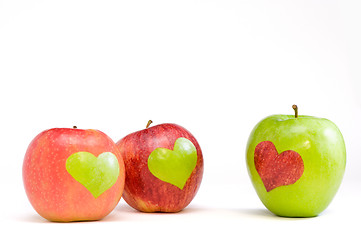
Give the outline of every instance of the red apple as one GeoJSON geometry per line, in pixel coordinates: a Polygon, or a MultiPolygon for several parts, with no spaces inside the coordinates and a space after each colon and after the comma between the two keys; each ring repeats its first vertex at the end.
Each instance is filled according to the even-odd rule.
{"type": "Polygon", "coordinates": [[[117,142],[121,155],[124,160],[126,172],[126,178],[123,197],[126,202],[132,207],[140,211],[147,212],[178,212],[187,206],[192,200],[198,191],[203,175],[203,158],[200,146],[192,134],[184,128],[175,124],[162,124],[147,128],[151,122],[150,120],[146,129],[130,134],[117,142]]]}
{"type": "Polygon", "coordinates": [[[26,193],[30,202],[36,211],[43,217],[51,221],[59,221],[63,222],[78,221],[98,220],[106,216],[115,208],[121,197],[124,187],[125,175],[124,162],[116,145],[107,135],[100,131],[96,130],[84,130],[73,128],[56,128],[44,131],[34,138],[30,144],[25,155],[23,166],[23,180],[26,193]]]}

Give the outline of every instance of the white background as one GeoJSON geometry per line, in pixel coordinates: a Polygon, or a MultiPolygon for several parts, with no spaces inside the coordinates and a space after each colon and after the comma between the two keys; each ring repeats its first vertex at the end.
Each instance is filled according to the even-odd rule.
{"type": "Polygon", "coordinates": [[[311,239],[331,237],[359,236],[359,222],[361,194],[360,160],[361,78],[361,3],[357,1],[316,0],[292,1],[190,0],[98,1],[84,0],[40,1],[0,0],[0,96],[1,110],[0,225],[2,235],[10,234],[15,237],[37,237],[41,239],[100,239],[115,238],[184,239],[207,238],[244,239],[281,238],[311,239]],[[122,200],[114,211],[102,221],[65,224],[51,223],[38,216],[28,201],[23,188],[21,168],[24,154],[29,143],[41,131],[55,127],[95,128],[103,131],[116,141],[130,133],[144,128],[150,118],[157,124],[170,122],[182,125],[195,135],[204,151],[205,171],[200,190],[192,203],[182,212],[175,214],[151,214],[139,213],[132,209],[122,200]],[[348,153],[346,174],[340,189],[330,206],[319,217],[307,219],[293,219],[276,217],[267,211],[258,198],[248,177],[245,161],[245,147],[250,131],[259,120],[271,114],[293,114],[292,104],[298,104],[300,113],[328,118],[337,124],[344,136],[348,153]]]}

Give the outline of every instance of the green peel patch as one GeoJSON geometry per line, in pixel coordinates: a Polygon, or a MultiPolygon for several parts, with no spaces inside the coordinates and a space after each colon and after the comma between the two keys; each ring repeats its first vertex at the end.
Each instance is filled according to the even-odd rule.
{"type": "Polygon", "coordinates": [[[148,162],[148,166],[149,170],[154,176],[163,181],[171,184],[178,187],[182,190],[188,179],[196,166],[197,162],[197,151],[195,147],[191,141],[185,138],[178,138],[175,142],[173,151],[169,149],[163,148],[157,148],[149,155],[148,162]]]}
{"type": "Polygon", "coordinates": [[[116,183],[119,175],[119,165],[118,160],[114,154],[110,152],[106,152],[102,153],[97,157],[92,154],[88,152],[77,152],[68,157],[66,164],[66,169],[71,176],[77,181],[83,185],[95,198],[99,197],[102,193],[109,189],[112,185],[116,183]]]}

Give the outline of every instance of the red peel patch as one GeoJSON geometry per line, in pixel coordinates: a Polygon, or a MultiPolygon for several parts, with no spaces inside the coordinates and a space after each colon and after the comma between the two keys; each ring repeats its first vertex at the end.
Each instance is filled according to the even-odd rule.
{"type": "Polygon", "coordinates": [[[290,150],[285,151],[279,154],[278,153],[275,146],[272,142],[268,141],[263,141],[258,144],[255,149],[254,158],[255,167],[267,191],[268,192],[275,188],[282,186],[293,184],[302,176],[304,170],[304,166],[303,161],[299,153],[294,151],[290,150]]]}

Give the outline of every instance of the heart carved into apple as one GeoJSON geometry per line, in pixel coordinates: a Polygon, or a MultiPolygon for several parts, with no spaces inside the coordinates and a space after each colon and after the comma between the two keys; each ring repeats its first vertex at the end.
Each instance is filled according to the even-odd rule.
{"type": "Polygon", "coordinates": [[[100,220],[109,214],[117,205],[122,195],[125,181],[125,171],[124,162],[120,153],[116,145],[112,139],[104,133],[98,130],[90,129],[79,129],[75,126],[72,128],[55,128],[46,130],[37,135],[29,145],[24,157],[23,168],[23,175],[24,187],[28,198],[35,211],[39,213],[42,217],[51,221],[62,222],[87,221],[100,220]]]}
{"type": "Polygon", "coordinates": [[[125,164],[126,172],[126,179],[123,197],[126,202],[132,207],[143,212],[178,212],[185,208],[192,200],[195,196],[200,186],[203,174],[203,156],[199,144],[193,135],[186,129],[176,124],[166,123],[149,127],[153,121],[149,120],[145,129],[129,134],[117,142],[118,147],[125,164]]]}
{"type": "Polygon", "coordinates": [[[66,164],[66,169],[71,176],[80,183],[96,198],[100,196],[104,192],[114,185],[118,178],[119,174],[119,167],[118,160],[114,154],[110,152],[106,152],[102,153],[97,157],[92,154],[88,152],[77,152],[68,157],[66,164]]]}
{"type": "Polygon", "coordinates": [[[282,186],[293,184],[302,176],[304,170],[304,166],[302,158],[299,153],[294,151],[290,150],[285,151],[279,154],[278,153],[274,144],[270,141],[263,141],[258,144],[255,149],[254,158],[255,167],[265,187],[267,192],[271,191],[275,188],[282,186]]]}
{"type": "Polygon", "coordinates": [[[195,147],[191,141],[185,138],[181,137],[176,140],[175,142],[173,151],[169,149],[165,148],[156,148],[150,155],[148,159],[148,166],[149,170],[154,176],[163,181],[171,184],[177,187],[182,190],[188,179],[196,166],[197,162],[197,151],[195,147]]]}
{"type": "Polygon", "coordinates": [[[298,115],[298,107],[293,105],[294,115],[277,114],[266,117],[256,124],[251,132],[247,143],[246,154],[248,172],[255,190],[265,207],[276,215],[286,217],[312,217],[316,216],[326,209],[335,195],[342,181],[346,164],[346,149],[344,140],[341,132],[333,122],[327,119],[304,115],[298,115]]]}

